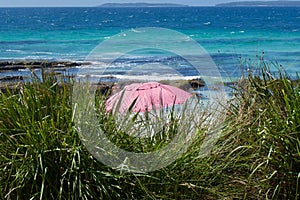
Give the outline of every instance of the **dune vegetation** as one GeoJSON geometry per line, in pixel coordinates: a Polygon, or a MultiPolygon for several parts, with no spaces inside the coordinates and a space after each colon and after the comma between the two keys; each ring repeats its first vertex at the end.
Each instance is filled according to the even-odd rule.
{"type": "MultiPolygon", "coordinates": [[[[249,74],[238,81],[233,87],[233,97],[224,107],[227,114],[225,120],[221,122],[222,132],[211,151],[205,156],[201,155],[200,148],[209,129],[203,125],[199,126],[197,137],[181,157],[168,166],[156,171],[145,173],[131,173],[114,170],[101,163],[90,154],[81,140],[76,130],[72,105],[72,80],[63,81],[54,74],[43,74],[41,79],[33,76],[31,82],[20,83],[16,88],[8,88],[3,90],[0,95],[0,199],[7,199],[296,199],[300,199],[300,91],[299,78],[293,79],[282,69],[271,72],[267,64],[262,64],[255,74],[249,74]]],[[[151,140],[135,141],[131,136],[121,133],[110,137],[115,144],[123,148],[139,152],[145,147],[147,151],[152,147],[159,148],[167,142],[166,138],[162,137],[163,142],[158,144],[151,140]]],[[[115,129],[114,119],[110,116],[103,116],[100,111],[100,119],[108,134],[115,129]]],[[[176,120],[167,132],[176,135],[176,120]]],[[[103,110],[103,105],[99,103],[98,108],[103,110]]]]}

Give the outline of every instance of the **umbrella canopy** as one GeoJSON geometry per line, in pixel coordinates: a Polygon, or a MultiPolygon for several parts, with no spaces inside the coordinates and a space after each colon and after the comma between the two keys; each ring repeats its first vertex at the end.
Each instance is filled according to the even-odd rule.
{"type": "Polygon", "coordinates": [[[144,112],[152,110],[153,107],[157,109],[159,108],[171,106],[184,103],[192,95],[185,91],[173,86],[161,84],[157,82],[149,82],[147,83],[135,83],[125,86],[124,89],[110,97],[106,102],[106,111],[109,112],[116,109],[116,108],[119,103],[119,112],[129,111],[128,110],[132,105],[132,112],[144,112]]]}

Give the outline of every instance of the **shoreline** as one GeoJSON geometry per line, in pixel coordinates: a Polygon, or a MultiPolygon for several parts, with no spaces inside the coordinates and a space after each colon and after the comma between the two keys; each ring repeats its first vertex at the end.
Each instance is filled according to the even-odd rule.
{"type": "Polygon", "coordinates": [[[44,68],[48,69],[63,68],[67,68],[85,65],[89,65],[91,63],[87,62],[69,61],[59,61],[35,60],[24,61],[20,60],[14,61],[1,61],[0,59],[0,72],[7,71],[15,71],[23,69],[40,69],[44,68]]]}
{"type": "MultiPolygon", "coordinates": [[[[10,72],[12,73],[0,77],[0,90],[2,91],[7,89],[7,87],[12,89],[13,88],[18,89],[19,83],[26,82],[26,79],[30,81],[30,76],[21,75],[17,73],[26,69],[30,70],[34,70],[39,69],[44,70],[48,73],[53,73],[64,78],[72,78],[72,76],[68,76],[63,73],[63,71],[72,68],[91,65],[92,63],[88,62],[70,61],[58,61],[36,60],[27,60],[5,61],[0,61],[0,74],[10,72]]],[[[206,86],[205,81],[200,77],[192,77],[189,79],[185,79],[183,76],[182,79],[168,79],[157,81],[163,84],[173,85],[174,86],[186,90],[193,89],[193,90],[201,88],[206,86]]],[[[126,79],[119,81],[117,77],[112,75],[107,79],[111,79],[106,81],[102,80],[97,83],[94,83],[103,94],[110,90],[117,84],[122,87],[124,83],[128,83],[139,82],[139,79],[133,80],[126,80],[126,79]],[[116,81],[110,81],[115,80],[116,81]]]]}

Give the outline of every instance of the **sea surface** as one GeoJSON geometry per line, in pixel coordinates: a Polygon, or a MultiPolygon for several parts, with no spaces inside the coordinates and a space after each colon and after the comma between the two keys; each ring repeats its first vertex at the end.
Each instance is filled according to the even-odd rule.
{"type": "MultiPolygon", "coordinates": [[[[229,79],[238,77],[247,70],[255,70],[255,66],[264,61],[273,63],[277,67],[281,66],[293,76],[300,71],[300,8],[282,7],[239,7],[235,8],[209,7],[156,8],[115,8],[86,7],[82,8],[0,8],[0,60],[58,60],[85,61],[89,55],[101,42],[111,39],[114,35],[129,31],[134,31],[144,27],[156,27],[174,30],[185,35],[203,47],[211,58],[224,78],[229,79]]],[[[114,64],[115,68],[112,68],[105,73],[109,75],[126,75],[130,67],[147,64],[150,72],[158,63],[172,67],[181,66],[183,70],[177,73],[183,76],[197,76],[186,61],[179,56],[163,52],[153,51],[153,49],[144,49],[142,53],[134,54],[130,57],[120,57],[114,64]]],[[[20,73],[21,72],[5,72],[5,75],[20,73]]],[[[172,34],[167,36],[165,40],[172,37],[172,34]]],[[[134,72],[144,70],[140,68],[134,72]]],[[[186,52],[190,50],[187,46],[186,52]]]]}

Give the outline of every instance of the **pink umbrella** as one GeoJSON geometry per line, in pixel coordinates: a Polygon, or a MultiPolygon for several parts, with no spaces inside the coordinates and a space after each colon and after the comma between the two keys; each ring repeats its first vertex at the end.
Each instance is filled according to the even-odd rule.
{"type": "Polygon", "coordinates": [[[132,112],[144,112],[152,110],[153,106],[157,109],[159,108],[171,106],[184,103],[192,95],[185,91],[173,86],[161,84],[157,82],[149,82],[147,83],[135,83],[125,86],[124,89],[110,97],[106,102],[106,111],[109,112],[116,109],[116,108],[119,103],[119,113],[126,111],[133,105],[132,112]]]}

